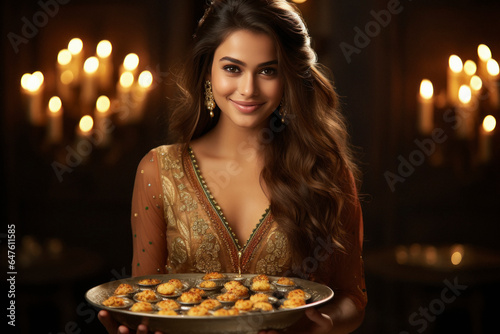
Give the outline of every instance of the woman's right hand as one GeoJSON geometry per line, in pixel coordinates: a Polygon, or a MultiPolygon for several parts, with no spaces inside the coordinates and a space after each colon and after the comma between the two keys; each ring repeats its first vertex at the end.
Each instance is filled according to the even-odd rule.
{"type": "MultiPolygon", "coordinates": [[[[106,329],[109,334],[132,334],[130,329],[125,326],[119,324],[112,318],[110,313],[106,310],[102,310],[98,313],[98,317],[100,321],[106,329]]],[[[139,324],[136,334],[147,334],[148,330],[147,326],[143,324],[139,324]]],[[[159,332],[155,332],[155,334],[164,334],[159,332]]]]}

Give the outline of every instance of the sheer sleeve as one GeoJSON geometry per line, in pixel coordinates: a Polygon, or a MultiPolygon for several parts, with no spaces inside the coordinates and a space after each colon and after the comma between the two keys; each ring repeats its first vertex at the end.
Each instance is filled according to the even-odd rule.
{"type": "Polygon", "coordinates": [[[133,245],[132,276],[136,276],[165,273],[165,267],[167,256],[166,229],[163,211],[162,189],[156,150],[152,150],[142,159],[137,169],[133,193],[131,218],[133,245]]]}
{"type": "Polygon", "coordinates": [[[363,234],[363,220],[361,207],[354,184],[353,187],[353,201],[346,201],[341,216],[341,220],[347,236],[348,242],[345,246],[346,252],[339,252],[333,256],[333,265],[334,271],[332,279],[332,286],[337,294],[342,295],[346,295],[352,299],[356,305],[358,309],[362,309],[366,306],[367,300],[362,254],[363,234]]]}

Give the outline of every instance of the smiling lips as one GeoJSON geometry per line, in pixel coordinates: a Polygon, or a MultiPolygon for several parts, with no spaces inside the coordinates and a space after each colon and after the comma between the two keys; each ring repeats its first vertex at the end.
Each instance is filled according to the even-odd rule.
{"type": "Polygon", "coordinates": [[[238,101],[230,100],[236,108],[238,110],[242,113],[248,114],[253,112],[262,106],[265,103],[251,101],[247,102],[243,101],[238,101]]]}

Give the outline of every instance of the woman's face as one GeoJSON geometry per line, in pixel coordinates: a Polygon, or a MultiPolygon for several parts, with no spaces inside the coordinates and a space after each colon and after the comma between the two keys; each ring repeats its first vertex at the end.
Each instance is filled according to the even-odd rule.
{"type": "Polygon", "coordinates": [[[283,81],[281,76],[278,72],[278,62],[276,49],[272,40],[269,36],[263,33],[256,33],[246,30],[239,30],[230,34],[219,46],[215,51],[210,76],[214,98],[221,111],[219,122],[225,124],[232,124],[244,128],[259,128],[264,126],[267,119],[279,105],[283,95],[283,81]]]}

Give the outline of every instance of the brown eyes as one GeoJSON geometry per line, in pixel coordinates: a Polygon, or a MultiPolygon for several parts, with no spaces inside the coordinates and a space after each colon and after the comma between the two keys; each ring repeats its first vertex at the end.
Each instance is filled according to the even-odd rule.
{"type": "MultiPolygon", "coordinates": [[[[232,65],[227,65],[223,67],[223,70],[229,73],[233,74],[237,74],[242,72],[240,68],[238,66],[232,65]]],[[[277,69],[270,67],[272,68],[265,68],[261,69],[258,73],[263,75],[266,76],[275,76],[277,73],[277,69]]]]}

